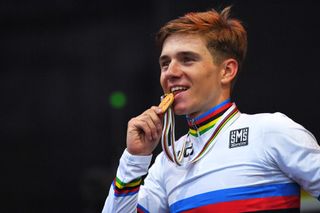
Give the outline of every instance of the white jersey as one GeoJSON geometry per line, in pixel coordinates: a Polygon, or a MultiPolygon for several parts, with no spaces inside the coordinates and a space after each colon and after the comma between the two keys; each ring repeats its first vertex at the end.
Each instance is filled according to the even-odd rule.
{"type": "MultiPolygon", "coordinates": [[[[152,156],[134,156],[125,151],[120,160],[116,178],[109,190],[109,194],[102,212],[153,212],[157,213],[164,212],[249,212],[269,210],[292,210],[299,211],[300,205],[300,186],[313,196],[320,200],[320,148],[315,138],[310,132],[281,113],[268,113],[251,115],[239,113],[239,117],[231,123],[223,127],[210,150],[205,156],[195,163],[191,163],[179,166],[170,161],[163,152],[158,155],[153,165],[148,169],[152,156]],[[149,172],[143,183],[140,178],[149,172]]],[[[185,139],[189,141],[184,156],[185,163],[202,150],[204,144],[213,133],[213,127],[201,135],[182,136],[177,142],[178,151],[185,139]]]]}

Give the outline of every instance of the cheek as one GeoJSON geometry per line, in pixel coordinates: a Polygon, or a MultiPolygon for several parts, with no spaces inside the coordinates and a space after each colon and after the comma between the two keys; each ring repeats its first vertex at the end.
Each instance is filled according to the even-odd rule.
{"type": "Polygon", "coordinates": [[[219,81],[219,72],[218,74],[217,70],[212,70],[208,72],[207,72],[205,76],[204,75],[204,79],[208,81],[209,84],[217,85],[219,81]]]}
{"type": "Polygon", "coordinates": [[[161,74],[160,77],[160,84],[163,89],[164,89],[165,85],[165,82],[163,74],[161,74]]]}

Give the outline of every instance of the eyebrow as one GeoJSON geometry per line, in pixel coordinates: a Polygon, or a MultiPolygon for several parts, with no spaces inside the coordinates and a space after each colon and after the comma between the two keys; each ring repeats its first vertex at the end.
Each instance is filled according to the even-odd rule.
{"type": "MultiPolygon", "coordinates": [[[[177,57],[181,57],[186,56],[195,57],[197,59],[201,58],[200,54],[196,53],[197,52],[187,51],[180,51],[182,52],[178,52],[177,55],[176,53],[177,57]]],[[[166,60],[170,58],[168,55],[163,55],[159,57],[159,63],[161,63],[161,62],[166,60]]]]}
{"type": "Polygon", "coordinates": [[[163,55],[159,57],[159,63],[163,62],[164,61],[169,59],[169,56],[167,55],[163,55]]]}

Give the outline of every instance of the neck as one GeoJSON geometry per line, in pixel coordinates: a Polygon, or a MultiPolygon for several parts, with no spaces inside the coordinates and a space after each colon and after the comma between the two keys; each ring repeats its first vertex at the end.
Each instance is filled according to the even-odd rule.
{"type": "Polygon", "coordinates": [[[229,98],[219,104],[210,109],[206,112],[196,117],[194,117],[186,116],[189,128],[189,133],[192,135],[200,135],[204,133],[213,127],[219,119],[229,108],[232,104],[229,98]]]}

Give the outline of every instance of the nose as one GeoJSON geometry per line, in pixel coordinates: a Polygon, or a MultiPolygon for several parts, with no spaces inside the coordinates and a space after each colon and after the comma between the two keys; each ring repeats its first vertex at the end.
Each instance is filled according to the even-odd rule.
{"type": "Polygon", "coordinates": [[[178,62],[172,60],[168,66],[167,70],[163,72],[161,72],[160,82],[162,87],[165,92],[169,92],[170,88],[168,86],[178,82],[181,78],[183,74],[183,72],[178,62]]]}
{"type": "Polygon", "coordinates": [[[171,79],[178,78],[182,75],[182,71],[180,66],[178,62],[174,60],[169,64],[169,66],[166,72],[167,78],[171,79]]]}

